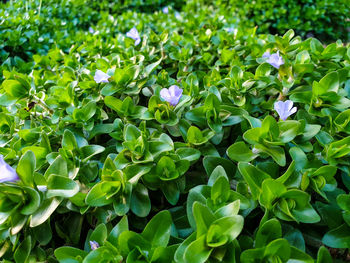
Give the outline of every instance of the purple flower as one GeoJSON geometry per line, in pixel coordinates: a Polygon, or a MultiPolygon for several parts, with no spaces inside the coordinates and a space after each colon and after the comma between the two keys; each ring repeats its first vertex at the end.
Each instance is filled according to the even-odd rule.
{"type": "Polygon", "coordinates": [[[269,58],[270,57],[270,53],[271,52],[267,51],[261,56],[264,58],[269,58]]]}
{"type": "Polygon", "coordinates": [[[131,30],[126,33],[126,36],[133,39],[134,41],[135,39],[135,41],[134,45],[137,46],[141,41],[141,39],[138,31],[134,26],[131,30]]]}
{"type": "Polygon", "coordinates": [[[235,28],[234,27],[230,27],[225,30],[229,33],[234,33],[235,32],[235,28]]]}
{"type": "Polygon", "coordinates": [[[176,106],[182,96],[182,94],[183,90],[177,86],[175,85],[173,85],[168,88],[169,89],[164,88],[160,91],[160,95],[162,99],[168,102],[173,106],[176,106]]]}
{"type": "Polygon", "coordinates": [[[284,64],[284,62],[282,56],[279,55],[279,51],[276,52],[278,53],[270,54],[269,52],[265,52],[263,55],[263,58],[268,58],[266,62],[268,63],[277,69],[279,69],[280,66],[284,64]]]}
{"type": "Polygon", "coordinates": [[[99,243],[95,241],[89,241],[89,242],[91,249],[91,250],[95,250],[100,247],[99,243]]]}
{"type": "Polygon", "coordinates": [[[102,71],[101,70],[97,70],[95,73],[94,79],[96,83],[106,83],[110,82],[108,80],[109,77],[110,79],[110,76],[102,71]]]}
{"type": "Polygon", "coordinates": [[[91,27],[89,27],[89,33],[93,34],[94,33],[94,29],[91,27]]]}
{"type": "Polygon", "coordinates": [[[163,7],[162,11],[164,14],[168,14],[169,12],[169,8],[167,7],[163,7]]]}
{"type": "Polygon", "coordinates": [[[289,116],[293,114],[297,111],[297,107],[293,107],[293,102],[289,100],[288,100],[284,102],[283,101],[279,101],[275,102],[274,107],[274,108],[277,112],[282,120],[285,121],[289,116]]]}
{"type": "Polygon", "coordinates": [[[11,166],[6,163],[2,155],[0,155],[0,183],[7,182],[14,182],[20,180],[20,179],[16,172],[11,166]]]}

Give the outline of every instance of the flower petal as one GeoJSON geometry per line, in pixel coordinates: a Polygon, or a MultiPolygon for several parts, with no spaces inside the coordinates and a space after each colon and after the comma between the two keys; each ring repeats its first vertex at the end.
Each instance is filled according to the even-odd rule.
{"type": "Polygon", "coordinates": [[[291,115],[297,112],[297,107],[294,107],[289,111],[290,115],[291,115]]]}
{"type": "Polygon", "coordinates": [[[20,180],[20,179],[15,170],[9,165],[4,160],[2,155],[0,155],[0,183],[7,182],[14,182],[20,180]]]}
{"type": "Polygon", "coordinates": [[[270,53],[271,52],[267,51],[262,55],[262,58],[269,58],[270,57],[270,53]]]}
{"type": "Polygon", "coordinates": [[[99,243],[95,241],[89,241],[90,246],[91,250],[95,250],[100,247],[99,243]]]}
{"type": "Polygon", "coordinates": [[[126,36],[133,39],[134,40],[136,40],[140,38],[138,31],[134,26],[131,30],[126,33],[126,36]]]}
{"type": "Polygon", "coordinates": [[[95,73],[94,79],[96,83],[106,83],[110,82],[108,80],[109,77],[110,79],[110,76],[102,71],[101,70],[97,70],[95,73]]]}
{"type": "Polygon", "coordinates": [[[281,119],[285,121],[289,116],[293,114],[297,111],[297,107],[292,108],[293,106],[293,101],[289,100],[285,101],[286,102],[281,101],[275,102],[274,107],[274,108],[280,117],[281,119]]]}
{"type": "Polygon", "coordinates": [[[137,38],[135,41],[134,45],[136,46],[140,44],[141,40],[140,38],[137,38]]]}
{"type": "Polygon", "coordinates": [[[290,111],[292,109],[293,105],[293,101],[289,100],[287,100],[284,102],[285,108],[286,111],[290,111]]]}
{"type": "Polygon", "coordinates": [[[168,88],[170,89],[163,88],[160,93],[161,98],[168,102],[173,106],[176,106],[181,98],[183,90],[177,86],[175,85],[173,85],[168,88]]]}
{"type": "Polygon", "coordinates": [[[166,101],[168,101],[171,97],[171,96],[168,89],[164,88],[160,91],[160,94],[161,98],[165,100],[166,101]]]}

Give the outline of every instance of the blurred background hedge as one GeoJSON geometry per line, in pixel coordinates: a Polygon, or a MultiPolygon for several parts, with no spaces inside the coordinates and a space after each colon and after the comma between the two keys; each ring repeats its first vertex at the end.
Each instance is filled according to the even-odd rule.
{"type": "Polygon", "coordinates": [[[339,39],[346,42],[350,39],[350,0],[232,0],[230,1],[218,1],[228,6],[233,14],[237,14],[240,19],[241,24],[247,26],[258,26],[258,33],[283,34],[289,29],[293,29],[298,34],[304,37],[312,36],[324,41],[329,42],[339,39]]]}

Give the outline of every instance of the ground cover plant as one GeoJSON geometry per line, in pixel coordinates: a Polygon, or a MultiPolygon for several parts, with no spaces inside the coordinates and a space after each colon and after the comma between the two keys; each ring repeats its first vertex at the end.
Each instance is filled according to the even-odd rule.
{"type": "Polygon", "coordinates": [[[350,233],[350,47],[345,38],[325,45],[315,38],[302,38],[291,29],[280,35],[258,34],[255,26],[241,24],[241,13],[232,13],[233,3],[226,1],[173,1],[92,1],[89,6],[83,1],[38,1],[10,1],[0,5],[0,257],[3,262],[85,262],[300,262],[343,262],[349,259],[350,233]]]}

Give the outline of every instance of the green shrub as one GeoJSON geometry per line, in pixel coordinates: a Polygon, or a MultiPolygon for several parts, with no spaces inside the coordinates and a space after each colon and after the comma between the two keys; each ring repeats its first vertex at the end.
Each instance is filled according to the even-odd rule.
{"type": "Polygon", "coordinates": [[[61,1],[12,1],[2,6],[0,27],[6,34],[0,34],[0,156],[0,210],[0,257],[5,262],[84,262],[243,262],[329,262],[333,260],[325,245],[335,249],[339,260],[346,260],[350,234],[349,204],[350,174],[350,45],[339,41],[325,45],[315,38],[302,39],[291,30],[282,35],[257,34],[255,28],[238,27],[236,18],[224,4],[215,7],[209,3],[191,1],[182,6],[179,14],[173,5],[165,15],[161,5],[146,13],[140,10],[151,1],[95,2],[90,6],[81,1],[61,1]],[[140,42],[126,36],[133,27],[139,32],[140,42]],[[123,9],[133,3],[136,10],[123,9]]]}
{"type": "Polygon", "coordinates": [[[249,26],[258,26],[258,33],[282,34],[292,27],[299,35],[304,37],[309,36],[313,36],[328,42],[340,39],[344,41],[349,41],[350,37],[349,27],[350,29],[350,6],[347,0],[258,0],[248,0],[240,1],[232,0],[228,2],[222,1],[229,6],[233,14],[237,14],[240,18],[242,25],[249,26]]]}

